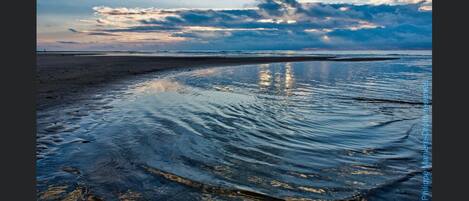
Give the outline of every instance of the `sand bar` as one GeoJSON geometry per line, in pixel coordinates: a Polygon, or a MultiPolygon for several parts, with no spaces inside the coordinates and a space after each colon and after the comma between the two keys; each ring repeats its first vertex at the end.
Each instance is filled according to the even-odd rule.
{"type": "Polygon", "coordinates": [[[382,57],[352,58],[343,58],[331,56],[274,56],[260,57],[256,56],[244,57],[202,56],[105,56],[97,54],[37,54],[36,82],[37,84],[37,109],[43,109],[53,105],[62,103],[64,99],[69,99],[87,87],[141,74],[169,69],[226,66],[268,63],[281,62],[322,61],[347,61],[351,62],[366,61],[376,61],[396,59],[398,58],[382,57]]]}

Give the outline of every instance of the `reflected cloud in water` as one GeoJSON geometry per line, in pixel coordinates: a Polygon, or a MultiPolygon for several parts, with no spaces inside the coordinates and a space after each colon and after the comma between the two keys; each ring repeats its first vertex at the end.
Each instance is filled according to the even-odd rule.
{"type": "Polygon", "coordinates": [[[168,92],[177,92],[182,93],[187,88],[184,85],[176,81],[169,79],[157,79],[150,81],[143,84],[135,88],[134,91],[137,93],[149,93],[168,92]]]}
{"type": "Polygon", "coordinates": [[[191,73],[192,76],[201,77],[206,76],[210,76],[215,74],[219,72],[220,70],[221,69],[213,68],[209,68],[207,69],[203,69],[197,70],[191,73]]]}

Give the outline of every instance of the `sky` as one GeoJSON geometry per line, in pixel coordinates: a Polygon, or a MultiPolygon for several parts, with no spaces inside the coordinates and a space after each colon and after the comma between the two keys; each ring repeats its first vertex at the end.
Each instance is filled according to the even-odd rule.
{"type": "Polygon", "coordinates": [[[432,0],[426,0],[234,0],[230,1],[214,0],[43,0],[37,0],[37,50],[116,50],[120,51],[133,50],[151,51],[156,50],[303,50],[326,49],[338,50],[369,49],[377,50],[400,49],[432,49],[432,0]]]}

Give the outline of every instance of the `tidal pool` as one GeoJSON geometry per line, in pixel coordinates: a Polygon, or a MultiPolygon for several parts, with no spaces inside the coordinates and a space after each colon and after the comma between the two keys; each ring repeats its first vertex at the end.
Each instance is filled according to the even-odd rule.
{"type": "Polygon", "coordinates": [[[46,200],[50,198],[69,196],[78,189],[82,193],[106,200],[239,200],[306,199],[339,200],[365,198],[371,200],[420,200],[424,171],[431,171],[431,166],[422,166],[423,155],[422,118],[424,114],[424,82],[431,82],[432,74],[431,56],[412,55],[395,60],[372,62],[298,62],[195,69],[150,74],[111,85],[75,102],[37,112],[37,173],[38,199],[46,200]]]}

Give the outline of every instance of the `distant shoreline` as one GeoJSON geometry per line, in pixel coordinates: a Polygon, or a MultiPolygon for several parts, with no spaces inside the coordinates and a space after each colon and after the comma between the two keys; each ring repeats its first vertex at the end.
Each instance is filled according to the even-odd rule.
{"type": "Polygon", "coordinates": [[[146,73],[170,69],[225,66],[243,65],[269,63],[282,62],[323,61],[355,62],[366,61],[378,61],[400,59],[396,57],[353,57],[319,56],[264,56],[260,57],[256,56],[243,57],[217,56],[99,56],[99,54],[46,54],[42,53],[37,55],[36,77],[37,89],[37,109],[39,110],[62,103],[78,94],[83,88],[94,85],[146,73]]]}

